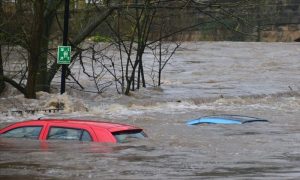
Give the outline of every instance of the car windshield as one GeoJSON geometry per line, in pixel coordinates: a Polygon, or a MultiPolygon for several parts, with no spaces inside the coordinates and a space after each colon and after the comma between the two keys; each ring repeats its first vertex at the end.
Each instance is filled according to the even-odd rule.
{"type": "Polygon", "coordinates": [[[115,132],[113,134],[119,144],[120,143],[128,142],[132,139],[141,139],[147,137],[147,136],[142,130],[138,129],[139,130],[131,130],[115,132]]]}

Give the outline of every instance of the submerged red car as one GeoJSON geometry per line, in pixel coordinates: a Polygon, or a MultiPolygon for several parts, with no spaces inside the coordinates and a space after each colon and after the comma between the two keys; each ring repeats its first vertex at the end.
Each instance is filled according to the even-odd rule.
{"type": "Polygon", "coordinates": [[[130,139],[135,138],[143,138],[147,136],[141,128],[135,127],[130,125],[106,122],[87,120],[61,119],[45,119],[41,120],[32,120],[15,123],[11,125],[0,130],[0,137],[13,138],[26,138],[44,140],[73,140],[77,141],[98,142],[113,143],[126,142],[130,139]]]}

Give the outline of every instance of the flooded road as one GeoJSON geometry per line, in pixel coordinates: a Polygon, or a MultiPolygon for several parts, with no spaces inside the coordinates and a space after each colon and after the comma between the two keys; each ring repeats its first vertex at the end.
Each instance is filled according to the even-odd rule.
{"type": "Polygon", "coordinates": [[[300,173],[300,68],[300,47],[298,43],[264,43],[203,42],[184,44],[174,57],[163,75],[163,85],[161,89],[154,88],[142,89],[129,97],[104,95],[84,95],[79,92],[70,92],[64,96],[39,93],[39,100],[26,100],[20,95],[1,98],[0,110],[7,111],[27,106],[38,107],[46,107],[52,101],[59,99],[65,103],[67,111],[55,114],[42,113],[33,115],[26,115],[7,114],[0,116],[0,128],[12,122],[44,116],[97,119],[107,119],[108,121],[132,124],[143,128],[148,135],[149,139],[120,144],[105,144],[62,142],[44,142],[24,140],[0,139],[0,179],[223,179],[237,180],[242,179],[299,179],[300,173]],[[213,114],[236,114],[259,117],[271,121],[267,123],[252,123],[240,125],[216,125],[186,126],[185,122],[190,119],[213,114]]]}

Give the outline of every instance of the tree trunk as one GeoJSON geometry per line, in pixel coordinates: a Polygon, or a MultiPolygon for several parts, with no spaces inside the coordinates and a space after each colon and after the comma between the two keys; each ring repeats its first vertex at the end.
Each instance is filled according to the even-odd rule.
{"type": "Polygon", "coordinates": [[[131,75],[130,77],[126,77],[127,83],[126,89],[125,91],[125,95],[129,95],[130,90],[130,86],[131,88],[132,86],[134,91],[134,82],[136,69],[139,64],[139,60],[136,60],[134,66],[133,65],[131,75]]]}
{"type": "Polygon", "coordinates": [[[37,84],[36,91],[41,91],[50,92],[50,84],[48,80],[48,71],[47,67],[48,63],[48,49],[49,39],[51,27],[53,23],[54,17],[55,14],[53,13],[44,18],[44,27],[42,40],[41,47],[42,52],[41,54],[40,61],[40,65],[39,70],[37,76],[37,84]]]}
{"type": "Polygon", "coordinates": [[[40,0],[36,0],[34,3],[34,13],[33,22],[30,40],[29,43],[29,49],[28,70],[28,77],[26,87],[26,95],[25,93],[26,98],[36,98],[36,81],[38,69],[40,64],[41,52],[41,46],[43,29],[44,22],[43,24],[44,5],[44,1],[40,0]]]}
{"type": "Polygon", "coordinates": [[[140,52],[140,54],[138,58],[139,58],[139,63],[138,72],[138,76],[137,89],[140,89],[140,84],[142,79],[142,87],[144,87],[145,89],[146,86],[144,74],[143,65],[142,59],[144,51],[145,50],[140,50],[143,52],[140,52]]]}
{"type": "Polygon", "coordinates": [[[2,93],[5,87],[4,78],[3,67],[2,58],[1,43],[0,45],[0,95],[2,93]]]}
{"type": "Polygon", "coordinates": [[[158,86],[161,86],[161,80],[162,66],[162,44],[161,39],[162,35],[161,37],[162,29],[160,29],[160,33],[159,48],[159,61],[158,76],[158,86]]]}
{"type": "MultiPolygon", "coordinates": [[[[0,94],[2,93],[5,87],[4,79],[3,66],[2,58],[2,54],[1,43],[0,46],[0,94]]],[[[2,19],[3,16],[2,5],[2,0],[0,0],[0,23],[1,25],[3,21],[3,17],[2,19]]]]}
{"type": "Polygon", "coordinates": [[[48,52],[48,43],[49,41],[45,39],[43,39],[43,41],[41,44],[41,48],[43,52],[42,53],[40,56],[40,63],[39,68],[37,74],[37,78],[36,82],[37,86],[36,87],[36,91],[39,91],[50,92],[50,85],[48,82],[48,73],[47,69],[48,57],[47,58],[48,52]]]}
{"type": "Polygon", "coordinates": [[[145,88],[146,88],[146,85],[144,73],[144,69],[143,66],[144,68],[143,61],[144,48],[145,49],[143,46],[143,52],[140,57],[140,70],[142,81],[142,87],[145,88]]]}
{"type": "Polygon", "coordinates": [[[37,84],[36,91],[41,91],[50,92],[50,86],[51,80],[50,82],[48,81],[49,77],[48,64],[48,47],[51,30],[55,17],[57,8],[61,3],[62,5],[62,1],[59,2],[55,0],[47,0],[47,7],[45,12],[44,13],[44,18],[43,22],[44,22],[43,34],[42,38],[41,49],[40,66],[37,75],[37,84]]]}

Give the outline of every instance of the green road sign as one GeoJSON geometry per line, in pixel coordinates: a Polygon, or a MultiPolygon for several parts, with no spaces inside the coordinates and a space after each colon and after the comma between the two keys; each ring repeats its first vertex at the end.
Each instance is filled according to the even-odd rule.
{"type": "Polygon", "coordinates": [[[71,46],[58,46],[57,59],[57,64],[70,64],[71,58],[71,46]]]}

